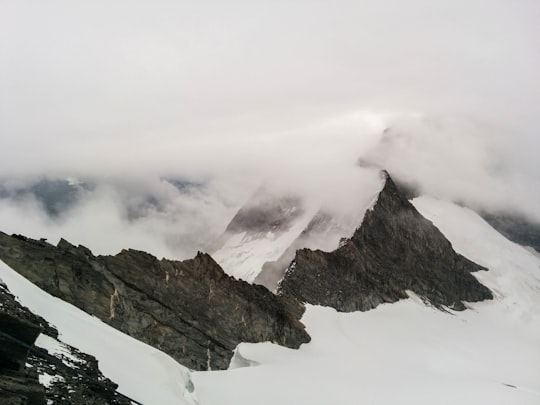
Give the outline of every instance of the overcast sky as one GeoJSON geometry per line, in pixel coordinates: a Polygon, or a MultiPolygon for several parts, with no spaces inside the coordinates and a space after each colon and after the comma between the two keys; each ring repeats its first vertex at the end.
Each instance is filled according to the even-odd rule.
{"type": "Polygon", "coordinates": [[[488,199],[504,199],[504,183],[521,197],[539,198],[540,170],[538,161],[540,101],[540,3],[536,0],[472,0],[204,1],[154,1],[0,0],[0,174],[4,177],[31,175],[161,176],[168,175],[208,178],[246,173],[267,174],[331,172],[338,162],[352,162],[367,150],[400,171],[421,159],[412,175],[426,179],[426,186],[434,183],[430,170],[453,185],[452,198],[486,186],[488,199]],[[409,147],[404,155],[400,146],[383,153],[375,147],[385,126],[400,127],[409,147]],[[468,173],[475,173],[471,179],[482,184],[461,186],[468,173]],[[460,179],[455,183],[449,167],[460,166],[460,179]],[[486,184],[502,172],[507,177],[495,185],[486,184]]]}
{"type": "Polygon", "coordinates": [[[232,152],[249,160],[250,148],[258,149],[254,138],[271,137],[361,111],[388,112],[432,112],[478,116],[513,126],[524,122],[522,130],[531,130],[540,109],[540,3],[535,0],[496,1],[491,0],[331,1],[104,1],[50,0],[44,1],[0,0],[0,163],[2,172],[52,169],[92,171],[129,166],[134,170],[184,168],[183,160],[198,160],[217,153],[232,152]],[[228,151],[226,145],[230,142],[236,147],[246,147],[241,151],[228,151]]]}

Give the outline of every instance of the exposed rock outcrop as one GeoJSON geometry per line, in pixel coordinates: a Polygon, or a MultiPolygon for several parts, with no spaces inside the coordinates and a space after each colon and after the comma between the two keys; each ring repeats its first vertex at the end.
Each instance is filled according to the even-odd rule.
{"type": "Polygon", "coordinates": [[[394,302],[407,296],[407,290],[412,291],[436,307],[450,307],[456,310],[466,309],[462,301],[478,301],[493,298],[490,290],[478,282],[469,272],[485,269],[455,252],[450,243],[434,225],[422,216],[398,190],[388,173],[384,172],[386,182],[373,209],[367,211],[361,225],[350,239],[335,251],[329,253],[304,249],[298,251],[278,289],[280,295],[296,297],[303,302],[335,307],[339,311],[369,310],[384,302],[394,302]]]}
{"type": "Polygon", "coordinates": [[[37,374],[30,371],[26,364],[28,360],[28,348],[17,342],[22,342],[27,345],[32,345],[40,332],[40,326],[31,322],[24,317],[20,318],[15,314],[9,313],[4,307],[2,298],[3,292],[0,292],[0,301],[3,305],[0,309],[0,404],[45,404],[45,389],[39,383],[37,374]]]}
{"type": "Polygon", "coordinates": [[[51,404],[113,404],[117,405],[130,404],[130,400],[116,392],[117,385],[102,375],[95,358],[59,341],[57,330],[40,317],[35,315],[15,300],[6,287],[0,286],[0,404],[23,404],[34,405],[51,404]],[[36,339],[40,333],[44,335],[67,355],[51,353],[35,345],[36,339]]]}
{"type": "Polygon", "coordinates": [[[133,250],[125,250],[115,256],[95,256],[84,246],[75,246],[62,239],[56,247],[46,242],[0,233],[0,259],[42,289],[76,306],[118,329],[169,354],[183,365],[198,370],[227,368],[236,344],[243,342],[272,341],[295,349],[310,339],[299,320],[304,310],[303,305],[291,299],[276,296],[261,286],[254,286],[226,275],[216,262],[207,254],[200,253],[193,259],[182,261],[160,260],[146,253],[133,250]]]}

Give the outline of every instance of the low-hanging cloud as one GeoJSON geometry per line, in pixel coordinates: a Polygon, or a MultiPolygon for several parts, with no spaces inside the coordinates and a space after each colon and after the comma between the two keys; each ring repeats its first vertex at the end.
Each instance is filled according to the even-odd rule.
{"type": "Polygon", "coordinates": [[[205,244],[201,241],[220,232],[237,209],[265,178],[316,200],[331,196],[329,204],[339,208],[358,175],[357,158],[366,156],[404,178],[419,183],[424,192],[486,208],[516,210],[538,219],[540,172],[536,153],[540,148],[537,123],[540,101],[540,28],[540,5],[537,1],[494,2],[486,0],[410,1],[343,0],[336,3],[311,1],[257,3],[244,1],[220,2],[135,1],[97,2],[55,0],[45,3],[23,1],[2,3],[0,17],[0,178],[28,185],[40,177],[90,179],[99,185],[59,218],[50,218],[36,200],[1,199],[1,228],[53,239],[63,236],[103,252],[130,246],[144,248],[161,255],[187,256],[205,244]],[[162,179],[183,178],[205,186],[186,195],[162,179]],[[149,196],[159,199],[161,205],[144,205],[149,196]]]}
{"type": "Polygon", "coordinates": [[[361,156],[361,162],[386,169],[399,180],[417,189],[417,192],[466,204],[474,209],[496,213],[520,214],[540,223],[540,179],[537,172],[529,168],[530,161],[524,160],[524,164],[513,160],[516,149],[500,133],[492,133],[493,128],[481,122],[462,118],[416,116],[418,117],[400,117],[392,121],[382,136],[380,142],[361,156]]]}
{"type": "Polygon", "coordinates": [[[212,184],[187,186],[182,189],[162,179],[156,179],[133,182],[107,182],[100,178],[100,183],[88,189],[77,188],[77,200],[56,215],[52,215],[45,207],[46,201],[31,193],[21,196],[6,196],[0,200],[0,220],[2,231],[10,233],[21,233],[34,238],[45,238],[54,244],[61,238],[89,247],[97,254],[114,254],[125,248],[132,248],[148,251],[160,257],[185,258],[193,256],[197,251],[202,249],[226,226],[228,218],[234,214],[235,207],[231,202],[222,198],[221,191],[215,189],[212,184]]]}

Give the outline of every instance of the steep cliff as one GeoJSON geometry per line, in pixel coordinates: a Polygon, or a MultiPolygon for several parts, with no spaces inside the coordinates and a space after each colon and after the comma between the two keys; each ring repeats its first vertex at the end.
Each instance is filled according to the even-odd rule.
{"type": "Polygon", "coordinates": [[[86,247],[73,245],[62,239],[56,247],[46,242],[0,233],[0,259],[41,288],[128,334],[165,352],[184,365],[197,370],[226,368],[237,344],[241,342],[272,341],[295,349],[310,339],[299,320],[304,310],[303,306],[294,300],[275,296],[262,286],[254,286],[226,275],[219,266],[209,255],[200,253],[193,259],[182,261],[159,260],[145,252],[125,250],[115,256],[94,256],[86,247]]]}
{"type": "Polygon", "coordinates": [[[0,404],[45,404],[45,389],[39,382],[37,373],[27,366],[29,351],[28,347],[33,345],[41,330],[39,323],[32,314],[20,307],[4,286],[0,284],[0,404]]]}
{"type": "Polygon", "coordinates": [[[304,249],[298,251],[278,289],[279,295],[296,297],[302,302],[331,306],[341,311],[369,310],[384,302],[394,302],[407,296],[407,290],[412,291],[436,307],[446,306],[458,310],[466,309],[462,301],[478,301],[492,298],[492,293],[469,273],[485,269],[456,253],[450,243],[432,223],[423,217],[399,191],[389,175],[385,171],[386,181],[374,207],[366,212],[363,222],[350,239],[335,251],[329,253],[304,249]]]}
{"type": "Polygon", "coordinates": [[[131,404],[130,400],[117,392],[117,385],[102,375],[95,358],[59,341],[57,330],[42,318],[36,315],[18,302],[5,286],[0,285],[0,404],[26,404],[30,405],[55,404],[107,404],[116,405],[131,404]],[[49,346],[48,350],[42,346],[49,346]],[[35,341],[39,337],[39,343],[35,341]]]}

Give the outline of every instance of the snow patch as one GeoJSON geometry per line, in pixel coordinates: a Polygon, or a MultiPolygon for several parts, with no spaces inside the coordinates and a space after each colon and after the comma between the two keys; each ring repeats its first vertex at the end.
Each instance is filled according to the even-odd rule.
{"type": "Polygon", "coordinates": [[[38,375],[38,377],[39,383],[47,388],[51,386],[53,383],[60,382],[65,382],[65,379],[60,375],[51,375],[47,373],[43,373],[38,375]]]}

